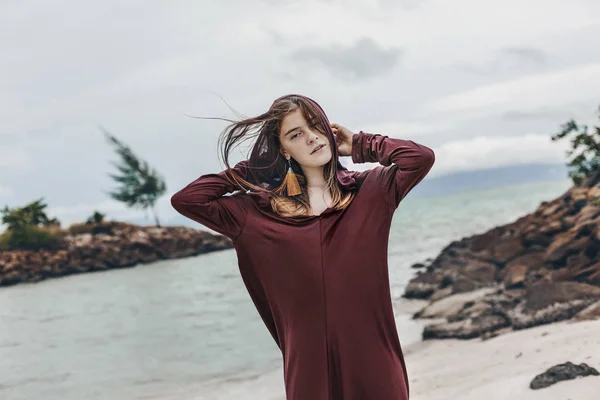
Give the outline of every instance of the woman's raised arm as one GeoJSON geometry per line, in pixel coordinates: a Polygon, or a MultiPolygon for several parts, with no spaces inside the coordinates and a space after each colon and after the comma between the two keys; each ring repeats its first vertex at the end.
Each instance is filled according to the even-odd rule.
{"type": "Polygon", "coordinates": [[[372,171],[375,175],[376,180],[384,191],[384,195],[395,209],[401,200],[425,177],[432,167],[435,161],[435,155],[432,149],[409,140],[398,139],[378,134],[369,134],[362,131],[352,136],[352,146],[351,155],[353,163],[377,162],[386,168],[376,168],[372,171]]]}
{"type": "MultiPolygon", "coordinates": [[[[183,215],[209,228],[234,240],[239,236],[244,224],[247,212],[247,200],[243,193],[228,196],[224,195],[239,190],[226,176],[226,171],[217,173],[202,175],[172,196],[171,201],[173,208],[183,215]]],[[[246,174],[246,161],[242,161],[233,168],[243,179],[246,174]]]]}

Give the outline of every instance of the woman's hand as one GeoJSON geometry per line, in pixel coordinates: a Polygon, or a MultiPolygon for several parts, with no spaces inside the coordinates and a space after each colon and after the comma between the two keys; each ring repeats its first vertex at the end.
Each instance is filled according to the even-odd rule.
{"type": "Polygon", "coordinates": [[[331,126],[335,138],[335,142],[337,146],[339,155],[342,156],[350,156],[352,152],[352,138],[354,133],[348,129],[336,123],[332,123],[331,126]]]}

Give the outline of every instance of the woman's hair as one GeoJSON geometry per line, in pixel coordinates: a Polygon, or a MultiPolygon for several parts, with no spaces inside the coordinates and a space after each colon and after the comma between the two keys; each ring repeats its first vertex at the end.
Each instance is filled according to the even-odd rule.
{"type": "MultiPolygon", "coordinates": [[[[226,167],[229,178],[243,190],[268,192],[272,209],[277,214],[283,216],[301,216],[310,215],[310,204],[306,184],[306,179],[299,164],[291,158],[291,166],[298,179],[301,189],[301,194],[292,197],[285,195],[285,188],[283,183],[288,167],[288,162],[281,152],[280,131],[281,124],[287,115],[296,110],[300,110],[310,127],[326,135],[332,146],[334,145],[327,134],[326,118],[316,105],[301,96],[286,96],[275,101],[267,112],[255,117],[236,121],[226,120],[232,123],[223,131],[219,139],[220,149],[220,155],[226,167]],[[256,138],[247,165],[247,176],[242,177],[229,165],[229,157],[232,149],[244,142],[256,138]]],[[[324,167],[324,177],[332,198],[332,208],[338,210],[346,208],[354,196],[355,192],[345,192],[339,184],[336,178],[335,166],[338,161],[333,155],[331,159],[324,167]]]]}

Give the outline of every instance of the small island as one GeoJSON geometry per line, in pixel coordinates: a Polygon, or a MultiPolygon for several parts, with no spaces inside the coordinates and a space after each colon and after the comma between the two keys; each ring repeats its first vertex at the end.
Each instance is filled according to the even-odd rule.
{"type": "Polygon", "coordinates": [[[194,256],[208,252],[232,248],[232,243],[228,238],[201,230],[185,227],[170,227],[140,226],[117,221],[74,224],[67,229],[54,228],[51,232],[44,230],[51,245],[42,250],[26,249],[0,251],[0,286],[7,286],[86,272],[102,271],[112,269],[127,268],[156,261],[194,256]]]}
{"type": "Polygon", "coordinates": [[[124,203],[127,207],[153,211],[156,226],[141,226],[119,221],[106,221],[106,214],[96,211],[84,222],[74,224],[62,229],[60,221],[47,215],[46,210],[47,205],[42,197],[23,206],[0,209],[1,222],[6,225],[6,231],[0,234],[0,286],[8,286],[79,273],[131,267],[151,262],[192,256],[218,250],[233,248],[232,242],[223,236],[187,227],[162,227],[155,210],[156,200],[166,193],[166,183],[159,173],[142,160],[125,144],[104,130],[107,141],[113,146],[120,159],[120,164],[115,164],[119,174],[109,174],[118,185],[109,195],[112,199],[124,203]]]}

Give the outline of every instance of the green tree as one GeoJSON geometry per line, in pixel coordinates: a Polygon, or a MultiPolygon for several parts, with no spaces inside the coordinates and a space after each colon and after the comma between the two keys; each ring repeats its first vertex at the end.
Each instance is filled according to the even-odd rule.
{"type": "Polygon", "coordinates": [[[108,132],[101,128],[110,144],[114,147],[121,160],[121,164],[112,163],[118,170],[121,174],[109,174],[120,186],[114,191],[107,193],[111,198],[124,203],[129,207],[140,208],[144,210],[151,209],[155,219],[156,225],[161,226],[155,208],[155,204],[158,198],[166,192],[166,185],[164,180],[157,171],[150,167],[148,163],[138,158],[129,147],[108,132]]]}
{"type": "MultiPolygon", "coordinates": [[[[561,126],[561,131],[552,136],[552,141],[556,141],[571,135],[571,149],[567,150],[567,156],[571,158],[567,164],[570,168],[569,175],[575,185],[579,185],[587,178],[600,173],[600,126],[593,127],[590,131],[587,125],[580,125],[572,119],[561,126]]],[[[600,118],[600,106],[597,113],[600,118]]]]}
{"type": "Polygon", "coordinates": [[[2,219],[2,223],[7,225],[7,231],[15,231],[25,226],[45,226],[60,226],[60,222],[55,218],[50,219],[46,214],[45,210],[47,206],[47,204],[43,202],[43,197],[30,203],[23,207],[10,209],[6,206],[0,212],[3,214],[2,219]]]}
{"type": "Polygon", "coordinates": [[[0,212],[2,215],[2,223],[7,225],[6,232],[0,236],[0,246],[4,250],[24,249],[29,250],[52,249],[59,249],[63,244],[60,229],[60,222],[55,218],[49,218],[46,214],[45,210],[47,206],[43,201],[43,197],[23,207],[18,207],[10,209],[7,205],[0,212]]]}

